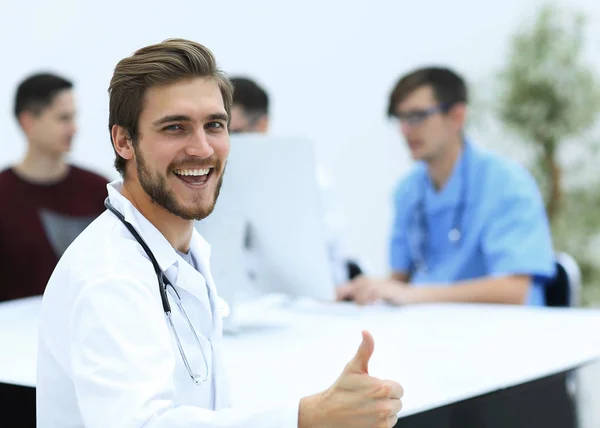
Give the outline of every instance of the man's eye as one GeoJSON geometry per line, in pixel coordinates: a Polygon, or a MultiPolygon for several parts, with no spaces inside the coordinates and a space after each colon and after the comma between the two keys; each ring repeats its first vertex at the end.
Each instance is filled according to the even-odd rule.
{"type": "Polygon", "coordinates": [[[180,125],[176,124],[171,124],[173,125],[168,125],[163,128],[164,131],[177,131],[182,129],[182,127],[180,125]]]}
{"type": "Polygon", "coordinates": [[[211,128],[216,128],[216,129],[220,128],[224,128],[225,126],[220,122],[211,122],[206,125],[211,128]]]}

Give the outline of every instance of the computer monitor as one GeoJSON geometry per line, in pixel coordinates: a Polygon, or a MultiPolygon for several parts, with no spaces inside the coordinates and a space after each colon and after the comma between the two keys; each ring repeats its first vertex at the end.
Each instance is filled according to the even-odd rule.
{"type": "Polygon", "coordinates": [[[213,213],[205,219],[196,223],[196,228],[211,245],[211,269],[219,294],[227,301],[232,302],[234,294],[250,290],[331,301],[335,295],[334,277],[327,245],[322,194],[317,179],[316,157],[313,144],[308,139],[249,134],[231,136],[231,148],[220,195],[213,213]]]}

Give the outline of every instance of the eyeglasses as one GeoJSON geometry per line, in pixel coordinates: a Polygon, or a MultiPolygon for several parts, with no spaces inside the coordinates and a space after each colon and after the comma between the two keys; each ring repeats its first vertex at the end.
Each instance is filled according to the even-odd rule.
{"type": "Polygon", "coordinates": [[[426,109],[420,110],[415,110],[403,113],[397,113],[395,116],[401,123],[413,126],[421,124],[424,121],[431,116],[438,113],[445,112],[447,109],[445,105],[441,104],[426,109]]]}

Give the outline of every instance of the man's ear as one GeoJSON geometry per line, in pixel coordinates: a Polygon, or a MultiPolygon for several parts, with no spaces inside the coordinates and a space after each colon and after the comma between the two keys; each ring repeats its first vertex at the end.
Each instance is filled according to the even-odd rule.
{"type": "Polygon", "coordinates": [[[36,119],[37,119],[36,115],[32,112],[28,111],[22,111],[18,116],[18,121],[21,127],[26,134],[27,134],[32,131],[33,128],[35,124],[36,119]]]}
{"type": "Polygon", "coordinates": [[[124,159],[129,160],[133,158],[134,154],[133,143],[130,138],[129,133],[121,126],[117,125],[113,125],[111,132],[112,139],[115,152],[124,159]]]}
{"type": "Polygon", "coordinates": [[[255,128],[258,132],[263,133],[267,133],[269,128],[269,117],[265,114],[260,117],[260,118],[257,123],[255,128]]]}
{"type": "Polygon", "coordinates": [[[448,117],[450,118],[457,129],[463,129],[466,122],[466,118],[467,112],[466,104],[461,102],[456,104],[452,106],[448,113],[448,117]]]}

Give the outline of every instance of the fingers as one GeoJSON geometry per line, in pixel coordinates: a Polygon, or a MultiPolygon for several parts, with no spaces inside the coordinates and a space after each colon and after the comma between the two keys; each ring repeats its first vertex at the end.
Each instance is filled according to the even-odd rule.
{"type": "Polygon", "coordinates": [[[341,286],[336,289],[336,295],[337,301],[350,300],[354,299],[353,298],[354,290],[354,286],[351,284],[346,284],[348,285],[341,286]]]}
{"type": "Polygon", "coordinates": [[[398,417],[398,413],[402,410],[402,401],[399,399],[389,399],[385,404],[384,408],[385,412],[383,415],[391,425],[388,426],[393,426],[397,421],[398,417]]]}
{"type": "Polygon", "coordinates": [[[341,286],[336,289],[336,296],[338,301],[349,300],[354,300],[354,297],[357,291],[363,288],[367,284],[367,279],[363,276],[359,276],[341,286]]]}
{"type": "Polygon", "coordinates": [[[348,283],[336,289],[336,297],[337,301],[351,300],[360,305],[366,305],[374,303],[381,298],[381,283],[375,280],[362,276],[360,276],[348,283]]]}
{"type": "Polygon", "coordinates": [[[387,384],[390,385],[390,392],[389,397],[393,399],[398,399],[398,400],[402,398],[404,394],[404,392],[403,388],[399,383],[391,381],[383,381],[387,384]]]}
{"type": "Polygon", "coordinates": [[[379,380],[372,377],[367,378],[369,379],[365,379],[364,385],[370,385],[371,388],[375,387],[375,393],[373,394],[373,398],[378,399],[382,399],[386,400],[389,399],[399,400],[403,397],[404,393],[403,387],[398,383],[393,381],[387,380],[379,380]]]}
{"type": "Polygon", "coordinates": [[[374,303],[379,297],[378,289],[374,286],[368,284],[359,288],[354,291],[353,299],[356,303],[362,305],[366,305],[374,303]]]}
{"type": "Polygon", "coordinates": [[[379,407],[379,416],[380,417],[376,418],[385,423],[387,423],[386,426],[393,427],[396,423],[398,419],[398,414],[402,408],[402,404],[401,400],[397,399],[391,399],[383,403],[379,407]]]}
{"type": "Polygon", "coordinates": [[[391,411],[393,415],[396,415],[401,411],[402,407],[402,400],[400,399],[392,399],[390,400],[391,404],[391,411]]]}

